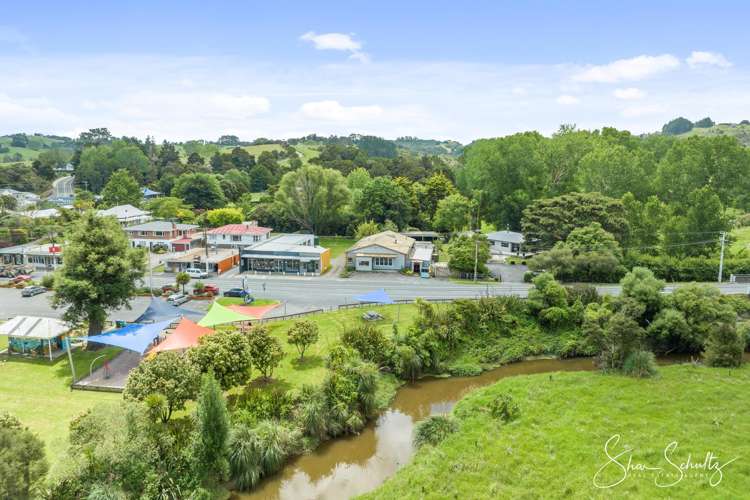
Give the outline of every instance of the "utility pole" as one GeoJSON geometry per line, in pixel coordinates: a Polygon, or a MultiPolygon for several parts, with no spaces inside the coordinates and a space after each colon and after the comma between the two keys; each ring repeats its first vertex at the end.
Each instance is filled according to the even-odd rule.
{"type": "Polygon", "coordinates": [[[720,234],[720,245],[721,243],[720,258],[718,276],[718,283],[722,282],[723,273],[724,255],[726,236],[726,232],[722,231],[720,234]]]}
{"type": "Polygon", "coordinates": [[[474,235],[475,243],[475,251],[474,268],[473,281],[476,282],[477,280],[478,254],[478,239],[476,235],[474,235]]]}

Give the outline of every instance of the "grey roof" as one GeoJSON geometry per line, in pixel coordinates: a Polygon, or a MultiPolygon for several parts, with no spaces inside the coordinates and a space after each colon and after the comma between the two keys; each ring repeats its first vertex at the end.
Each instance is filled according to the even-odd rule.
{"type": "Polygon", "coordinates": [[[174,229],[181,230],[186,230],[195,229],[200,226],[192,224],[174,223],[167,221],[160,220],[158,221],[150,221],[145,223],[129,226],[124,228],[125,231],[160,231],[164,232],[173,230],[173,223],[174,225],[174,229]]]}
{"type": "Polygon", "coordinates": [[[493,241],[507,242],[511,243],[520,244],[524,243],[525,239],[522,233],[504,230],[502,231],[498,231],[487,234],[488,240],[493,241]]]}
{"type": "Polygon", "coordinates": [[[411,257],[411,260],[416,261],[429,262],[432,260],[432,256],[434,247],[432,244],[417,243],[414,248],[414,251],[411,257]]]}
{"type": "Polygon", "coordinates": [[[305,245],[304,242],[311,239],[313,235],[305,234],[288,234],[286,235],[281,235],[256,243],[245,248],[242,252],[242,256],[263,255],[276,254],[280,255],[291,254],[311,254],[320,255],[327,250],[320,246],[305,245]]]}
{"type": "Polygon", "coordinates": [[[31,316],[17,316],[0,326],[0,335],[12,337],[19,337],[35,339],[52,339],[65,333],[70,329],[64,322],[54,318],[39,317],[31,316]]]}

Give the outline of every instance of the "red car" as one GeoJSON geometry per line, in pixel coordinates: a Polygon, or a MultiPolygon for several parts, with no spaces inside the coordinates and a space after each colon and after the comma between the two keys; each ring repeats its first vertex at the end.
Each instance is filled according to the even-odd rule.
{"type": "Polygon", "coordinates": [[[213,284],[205,284],[203,288],[204,293],[209,293],[209,292],[215,296],[220,294],[220,290],[218,286],[213,284]]]}

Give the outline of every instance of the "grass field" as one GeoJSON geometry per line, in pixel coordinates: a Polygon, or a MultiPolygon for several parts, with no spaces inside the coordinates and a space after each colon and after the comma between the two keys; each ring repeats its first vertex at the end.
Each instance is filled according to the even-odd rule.
{"type": "Polygon", "coordinates": [[[593,372],[575,372],[513,377],[472,393],[459,403],[454,411],[461,429],[436,447],[427,446],[419,451],[413,461],[383,486],[364,498],[474,498],[741,498],[750,488],[750,442],[744,437],[750,434],[750,391],[750,367],[732,370],[686,365],[662,367],[658,379],[642,380],[593,372]],[[623,468],[611,461],[596,478],[600,487],[611,485],[624,477],[624,465],[632,453],[632,466],[662,467],[659,484],[673,483],[680,478],[679,471],[664,458],[665,447],[675,441],[678,447],[669,455],[674,464],[684,464],[690,454],[693,463],[702,463],[710,451],[722,465],[738,457],[723,469],[723,478],[717,486],[709,487],[708,478],[715,471],[690,470],[673,486],[661,488],[655,485],[656,471],[631,470],[622,482],[610,488],[595,488],[594,478],[600,468],[609,461],[604,453],[605,443],[614,435],[621,435],[620,442],[609,444],[612,456],[629,446],[633,450],[618,459],[623,468]],[[520,418],[504,425],[486,410],[491,401],[503,392],[513,395],[520,407],[520,418]]]}
{"type": "Polygon", "coordinates": [[[334,259],[344,253],[345,251],[356,243],[356,240],[352,238],[329,236],[331,237],[320,237],[320,245],[331,250],[331,258],[334,259]]]}
{"type": "Polygon", "coordinates": [[[244,304],[243,298],[237,297],[222,297],[215,299],[219,304],[224,306],[233,305],[240,305],[261,306],[279,303],[279,301],[274,299],[256,299],[250,304],[244,304]]]}
{"type": "MultiPolygon", "coordinates": [[[[121,398],[118,394],[78,391],[70,391],[71,373],[67,356],[60,357],[54,361],[37,360],[0,356],[0,411],[7,411],[15,415],[27,426],[37,433],[46,442],[48,455],[53,461],[64,449],[67,442],[68,425],[71,419],[98,402],[112,402],[121,398]]],[[[74,364],[79,377],[88,373],[91,361],[101,355],[106,355],[109,360],[120,351],[116,348],[106,348],[93,352],[73,351],[74,364]]],[[[7,342],[5,337],[0,337],[0,350],[5,349],[7,342]]]]}

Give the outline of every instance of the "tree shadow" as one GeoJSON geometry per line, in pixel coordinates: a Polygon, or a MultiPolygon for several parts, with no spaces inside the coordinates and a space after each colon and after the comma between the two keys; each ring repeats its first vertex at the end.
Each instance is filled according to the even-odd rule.
{"type": "Polygon", "coordinates": [[[325,363],[325,361],[323,357],[319,355],[307,355],[301,359],[297,357],[292,360],[290,364],[296,370],[308,370],[323,367],[325,363]]]}

